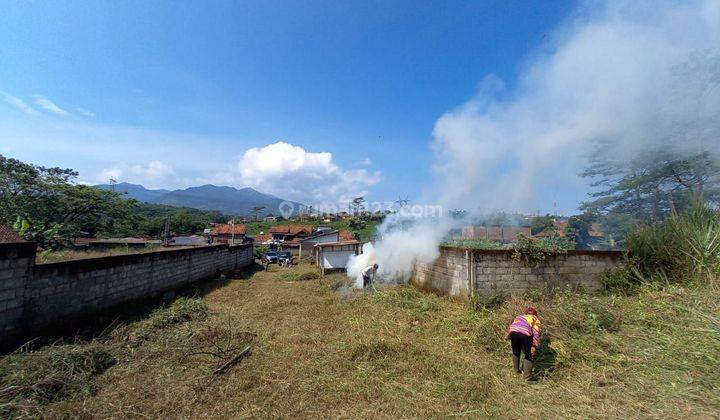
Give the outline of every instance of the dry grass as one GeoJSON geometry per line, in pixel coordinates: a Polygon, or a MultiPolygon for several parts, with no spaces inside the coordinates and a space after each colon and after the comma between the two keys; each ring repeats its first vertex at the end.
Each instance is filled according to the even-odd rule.
{"type": "Polygon", "coordinates": [[[52,263],[66,261],[113,256],[139,254],[144,253],[191,248],[186,246],[181,246],[165,247],[159,245],[155,246],[148,246],[144,248],[139,248],[119,247],[102,251],[70,250],[69,249],[56,251],[50,250],[46,250],[37,254],[36,263],[52,263]]]}
{"type": "Polygon", "coordinates": [[[43,416],[153,417],[431,417],[462,415],[477,417],[619,418],[634,417],[714,417],[720,410],[720,378],[712,369],[720,364],[720,313],[717,294],[678,288],[660,290],[646,289],[631,297],[563,295],[536,299],[546,325],[546,340],[539,355],[543,378],[538,386],[526,386],[511,370],[504,330],[511,317],[527,302],[522,299],[510,300],[491,310],[472,311],[471,305],[422,293],[410,287],[397,287],[370,294],[356,293],[342,296],[332,289],[343,277],[342,273],[307,281],[281,281],[288,271],[309,272],[308,267],[283,268],[272,266],[268,272],[260,271],[245,279],[232,281],[202,297],[210,312],[204,315],[172,317],[172,322],[152,321],[161,314],[121,327],[101,342],[118,362],[94,377],[95,393],[78,393],[42,405],[43,416]],[[249,342],[253,353],[223,375],[211,374],[221,361],[249,342]]]}

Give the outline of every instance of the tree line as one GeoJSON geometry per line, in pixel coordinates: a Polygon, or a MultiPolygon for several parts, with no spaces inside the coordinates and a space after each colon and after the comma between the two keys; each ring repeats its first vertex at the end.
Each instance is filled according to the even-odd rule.
{"type": "Polygon", "coordinates": [[[122,193],[76,183],[78,172],[71,169],[34,165],[0,155],[0,223],[13,227],[26,240],[37,242],[43,248],[55,249],[67,246],[73,237],[117,237],[143,235],[158,237],[162,234],[166,220],[170,220],[172,233],[189,234],[201,232],[211,222],[225,218],[220,212],[145,203],[126,197],[122,193]]]}

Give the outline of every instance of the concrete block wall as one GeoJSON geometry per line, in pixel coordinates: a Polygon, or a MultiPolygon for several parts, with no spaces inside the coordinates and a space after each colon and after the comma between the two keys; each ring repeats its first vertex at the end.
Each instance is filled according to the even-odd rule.
{"type": "Polygon", "coordinates": [[[22,320],[25,290],[26,285],[31,276],[36,254],[36,245],[32,243],[0,243],[0,343],[3,337],[16,336],[22,331],[22,320]]]}
{"type": "Polygon", "coordinates": [[[546,260],[539,264],[522,258],[518,261],[512,258],[513,250],[478,250],[450,247],[441,247],[439,256],[433,263],[416,263],[411,282],[418,287],[447,295],[466,298],[471,296],[473,292],[485,295],[494,293],[513,294],[517,295],[529,289],[554,290],[566,288],[575,289],[581,287],[588,290],[599,290],[602,286],[599,280],[601,274],[622,264],[623,256],[621,251],[570,250],[566,253],[549,255],[546,260]]]}
{"type": "Polygon", "coordinates": [[[34,264],[35,257],[34,244],[27,244],[30,248],[7,247],[6,253],[0,252],[0,283],[0,299],[7,295],[7,300],[0,300],[0,338],[26,334],[43,327],[75,318],[92,314],[129,302],[159,295],[165,292],[215,275],[218,270],[228,270],[249,265],[253,262],[252,244],[230,246],[226,244],[202,247],[159,251],[155,252],[104,257],[45,264],[34,264]],[[25,254],[19,254],[25,248],[25,254]]]}
{"type": "Polygon", "coordinates": [[[466,260],[469,251],[441,247],[439,257],[431,262],[416,262],[411,279],[411,283],[422,289],[432,291],[442,295],[446,295],[462,297],[470,295],[470,284],[468,280],[468,274],[466,260]]]}

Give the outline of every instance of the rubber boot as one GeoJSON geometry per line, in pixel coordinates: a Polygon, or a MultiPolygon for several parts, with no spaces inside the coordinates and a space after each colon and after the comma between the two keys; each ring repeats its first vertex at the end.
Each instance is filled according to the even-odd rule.
{"type": "Polygon", "coordinates": [[[519,356],[517,356],[513,355],[512,358],[513,368],[515,372],[519,374],[523,372],[522,371],[520,367],[520,360],[519,356]]]}
{"type": "Polygon", "coordinates": [[[532,372],[533,362],[529,360],[525,359],[523,361],[524,378],[525,380],[528,384],[533,384],[537,383],[532,374],[532,372]]]}

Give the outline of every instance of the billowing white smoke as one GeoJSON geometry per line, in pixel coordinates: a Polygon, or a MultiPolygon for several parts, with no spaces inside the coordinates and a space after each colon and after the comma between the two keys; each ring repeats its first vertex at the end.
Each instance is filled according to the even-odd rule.
{"type": "MultiPolygon", "coordinates": [[[[436,155],[436,184],[432,190],[434,200],[446,209],[462,208],[474,211],[489,210],[536,210],[533,202],[539,193],[546,203],[553,187],[588,192],[588,181],[578,176],[599,143],[610,157],[621,162],[639,156],[646,150],[659,148],[680,154],[704,150],[717,153],[720,149],[720,0],[661,1],[627,0],[585,4],[572,19],[548,37],[549,46],[531,57],[511,91],[505,91],[503,81],[493,76],[487,76],[475,98],[442,116],[435,125],[433,148],[436,155]]],[[[385,225],[381,229],[381,238],[366,256],[354,260],[349,272],[352,276],[360,265],[377,261],[385,277],[407,278],[416,259],[433,259],[437,254],[437,246],[452,224],[433,221],[417,223],[405,231],[386,232],[385,225]]]]}
{"type": "Polygon", "coordinates": [[[456,226],[458,222],[448,217],[415,217],[396,214],[388,217],[378,228],[378,240],[374,245],[370,243],[365,244],[361,255],[351,257],[348,263],[347,270],[348,276],[355,280],[356,287],[362,287],[362,269],[377,263],[379,267],[376,276],[376,282],[389,283],[403,283],[407,281],[416,261],[423,262],[432,262],[439,254],[438,246],[449,230],[456,226]]]}
{"type": "Polygon", "coordinates": [[[549,193],[556,189],[588,192],[587,180],[578,177],[599,142],[611,159],[623,161],[637,157],[650,148],[661,148],[679,153],[703,149],[720,150],[720,7],[718,0],[667,1],[666,0],[590,2],[575,14],[576,18],[548,36],[547,51],[533,56],[510,92],[505,90],[503,81],[488,75],[474,99],[441,117],[435,125],[433,146],[437,156],[437,191],[444,205],[464,208],[481,206],[492,209],[533,211],[537,202],[547,202],[549,193]]]}

